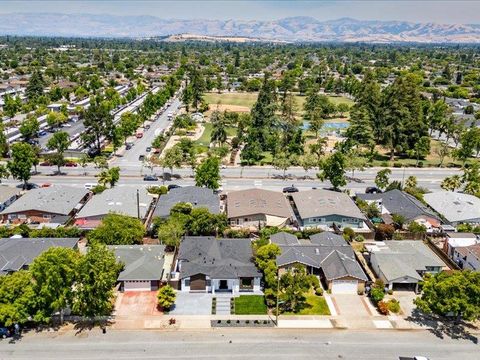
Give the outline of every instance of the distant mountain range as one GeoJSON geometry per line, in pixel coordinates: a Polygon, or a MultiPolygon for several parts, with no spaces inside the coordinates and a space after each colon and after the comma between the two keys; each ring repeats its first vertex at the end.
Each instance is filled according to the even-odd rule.
{"type": "Polygon", "coordinates": [[[401,42],[440,43],[480,43],[480,24],[451,24],[415,23],[400,21],[362,21],[349,18],[327,21],[320,21],[310,17],[293,17],[270,21],[218,20],[197,20],[163,19],[152,16],[122,16],[82,14],[30,13],[14,13],[10,14],[0,14],[0,35],[62,36],[85,37],[127,37],[131,38],[160,37],[182,34],[192,34],[200,39],[205,36],[229,38],[230,37],[246,37],[266,41],[313,42],[335,41],[340,42],[376,42],[380,43],[401,42]]]}

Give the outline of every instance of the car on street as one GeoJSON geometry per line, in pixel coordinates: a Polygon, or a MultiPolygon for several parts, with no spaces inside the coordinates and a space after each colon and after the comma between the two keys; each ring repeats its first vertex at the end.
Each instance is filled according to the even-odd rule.
{"type": "Polygon", "coordinates": [[[284,187],[282,191],[284,193],[295,193],[299,191],[298,187],[297,189],[293,184],[292,186],[284,187]]]}
{"type": "Polygon", "coordinates": [[[147,153],[151,152],[152,147],[151,149],[151,147],[147,147],[146,150],[147,153]]]}
{"type": "Polygon", "coordinates": [[[84,186],[85,189],[90,190],[96,187],[98,185],[95,183],[85,183],[84,186]]]}
{"type": "Polygon", "coordinates": [[[44,183],[39,186],[42,188],[46,188],[51,186],[53,184],[49,183],[44,183]]]}
{"type": "Polygon", "coordinates": [[[173,184],[171,184],[167,186],[168,191],[169,191],[176,188],[181,188],[181,186],[179,185],[173,184]]]}
{"type": "Polygon", "coordinates": [[[125,148],[127,149],[125,150],[130,150],[132,147],[133,146],[129,143],[127,143],[125,148]]]}
{"type": "Polygon", "coordinates": [[[399,357],[399,360],[430,360],[426,357],[422,356],[416,356],[412,357],[399,357]]]}
{"type": "Polygon", "coordinates": [[[5,327],[0,327],[0,338],[3,338],[4,339],[11,336],[11,333],[9,329],[5,327]]]}
{"type": "Polygon", "coordinates": [[[78,165],[78,164],[72,161],[67,161],[65,164],[66,167],[77,167],[78,165]]]}
{"type": "Polygon", "coordinates": [[[138,160],[140,161],[144,161],[145,157],[146,156],[142,154],[141,156],[140,154],[138,160]]]}
{"type": "Polygon", "coordinates": [[[365,193],[369,194],[373,194],[382,193],[382,192],[379,188],[375,187],[367,187],[365,191],[365,193]]]}
{"type": "Polygon", "coordinates": [[[155,175],[145,175],[143,179],[145,181],[158,181],[158,177],[155,175]]]}
{"type": "Polygon", "coordinates": [[[227,165],[223,164],[221,165],[221,169],[227,169],[227,165]]]}
{"type": "Polygon", "coordinates": [[[44,130],[40,131],[38,133],[39,138],[40,137],[42,137],[47,135],[47,132],[44,130]]]}
{"type": "Polygon", "coordinates": [[[54,165],[50,162],[48,161],[44,161],[40,163],[39,166],[52,166],[54,165]]]}

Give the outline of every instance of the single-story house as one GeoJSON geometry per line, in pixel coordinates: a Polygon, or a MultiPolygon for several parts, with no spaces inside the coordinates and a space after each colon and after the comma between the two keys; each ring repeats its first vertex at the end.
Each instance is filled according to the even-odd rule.
{"type": "Polygon", "coordinates": [[[153,200],[153,198],[144,187],[137,189],[133,188],[115,187],[106,190],[99,194],[94,195],[76,215],[75,220],[75,225],[82,228],[89,229],[96,228],[101,222],[104,217],[110,213],[116,213],[136,218],[139,216],[143,222],[147,216],[153,200]]]}
{"type": "Polygon", "coordinates": [[[453,254],[452,259],[459,265],[461,269],[469,270],[480,271],[480,244],[477,243],[473,245],[462,247],[455,248],[453,254]]]}
{"type": "Polygon", "coordinates": [[[184,187],[171,189],[168,193],[160,196],[154,211],[153,217],[167,218],[170,214],[170,210],[177,204],[182,202],[191,204],[194,208],[207,208],[212,214],[220,214],[220,200],[218,195],[211,189],[194,186],[188,186],[184,187]]]}
{"type": "Polygon", "coordinates": [[[76,249],[78,244],[79,238],[0,238],[0,275],[6,275],[16,271],[28,268],[35,258],[45,251],[52,247],[61,247],[73,249],[76,249]]]}
{"type": "Polygon", "coordinates": [[[370,254],[370,262],[373,269],[376,274],[385,284],[390,290],[411,290],[418,291],[418,283],[423,280],[423,275],[427,273],[436,274],[443,270],[446,266],[443,261],[426,246],[422,241],[408,240],[403,240],[399,241],[393,241],[377,242],[373,245],[365,244],[370,254]]]}
{"type": "Polygon", "coordinates": [[[476,235],[472,233],[454,232],[450,232],[446,234],[446,238],[444,244],[444,251],[451,257],[453,256],[454,250],[461,247],[465,247],[469,246],[474,245],[480,242],[476,235]]]}
{"type": "Polygon", "coordinates": [[[462,223],[475,224],[480,224],[480,200],[477,196],[462,193],[446,191],[439,191],[437,192],[429,193],[424,195],[424,199],[427,204],[441,215],[452,225],[456,226],[462,223]]]}
{"type": "Polygon", "coordinates": [[[280,273],[287,271],[294,266],[299,265],[305,266],[308,273],[318,275],[321,280],[328,289],[335,294],[343,293],[354,294],[364,291],[366,282],[368,279],[361,266],[356,259],[353,249],[345,240],[342,236],[329,232],[324,232],[310,236],[310,240],[300,240],[294,235],[282,232],[272,235],[270,238],[271,243],[277,244],[281,249],[281,253],[276,259],[278,268],[280,273]]]}
{"type": "Polygon", "coordinates": [[[299,220],[300,225],[305,228],[312,227],[322,228],[327,231],[335,225],[341,228],[349,227],[355,230],[370,230],[366,224],[366,218],[350,197],[344,193],[320,189],[304,191],[291,194],[294,205],[294,210],[299,220]]]}
{"type": "Polygon", "coordinates": [[[440,217],[434,212],[421,202],[411,195],[398,189],[394,189],[384,193],[370,194],[356,194],[357,197],[369,203],[376,203],[381,213],[384,222],[388,224],[393,222],[392,217],[394,214],[403,216],[407,223],[414,221],[425,225],[428,230],[440,227],[442,222],[440,217]]]}
{"type": "Polygon", "coordinates": [[[229,192],[227,195],[227,212],[228,220],[231,226],[248,227],[277,226],[281,227],[291,223],[293,216],[292,210],[287,199],[283,193],[255,188],[251,189],[229,192]]]}
{"type": "Polygon", "coordinates": [[[55,185],[45,188],[39,188],[30,190],[18,199],[7,208],[0,213],[4,220],[13,223],[26,223],[30,224],[41,223],[64,224],[70,220],[83,206],[90,196],[90,194],[86,189],[64,186],[55,185]]]}
{"type": "Polygon", "coordinates": [[[113,251],[119,263],[120,261],[124,266],[117,279],[120,284],[120,291],[154,291],[159,289],[161,282],[168,280],[164,277],[169,273],[164,271],[165,249],[165,245],[115,245],[107,247],[113,251]]]}
{"type": "Polygon", "coordinates": [[[184,292],[228,292],[234,294],[244,292],[260,292],[260,282],[262,275],[253,262],[253,254],[250,239],[219,239],[212,237],[185,237],[181,242],[175,268],[181,284],[180,290],[184,292]]]}
{"type": "Polygon", "coordinates": [[[20,195],[20,191],[18,188],[7,186],[0,186],[0,211],[2,211],[5,209],[17,199],[20,195]]]}

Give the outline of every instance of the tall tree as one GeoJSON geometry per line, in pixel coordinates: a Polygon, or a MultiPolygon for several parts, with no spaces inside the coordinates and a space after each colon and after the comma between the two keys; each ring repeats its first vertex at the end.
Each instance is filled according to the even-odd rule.
{"type": "Polygon", "coordinates": [[[209,157],[201,162],[199,166],[197,167],[195,175],[195,182],[196,186],[202,187],[206,187],[212,189],[218,189],[220,185],[221,176],[220,175],[220,160],[216,157],[209,157]]]}
{"type": "Polygon", "coordinates": [[[43,91],[45,83],[42,75],[39,70],[35,70],[32,74],[27,85],[26,92],[27,98],[28,96],[29,101],[34,101],[38,98],[43,95],[43,91]]]}
{"type": "Polygon", "coordinates": [[[346,162],[344,155],[338,151],[332,155],[327,158],[321,165],[322,172],[316,175],[322,181],[329,180],[335,190],[338,190],[341,186],[345,186],[347,183],[345,176],[346,162]]]}
{"type": "Polygon", "coordinates": [[[40,128],[39,122],[38,121],[36,117],[30,117],[26,119],[25,119],[20,126],[19,130],[24,140],[28,142],[38,137],[38,132],[40,128]]]}
{"type": "Polygon", "coordinates": [[[100,153],[102,144],[101,141],[103,137],[107,140],[111,140],[114,128],[112,115],[109,108],[106,103],[98,99],[92,103],[85,113],[84,120],[85,131],[81,136],[84,143],[88,146],[93,145],[97,152],[100,153]]]}
{"type": "Polygon", "coordinates": [[[102,221],[102,224],[92,231],[87,234],[87,239],[90,241],[96,242],[108,245],[129,245],[141,243],[144,235],[145,235],[145,229],[140,219],[138,219],[123,215],[112,213],[106,216],[102,221]]]}
{"type": "Polygon", "coordinates": [[[55,164],[58,168],[58,171],[60,174],[61,166],[65,164],[64,153],[70,145],[69,133],[62,131],[53,134],[53,136],[48,140],[47,144],[47,148],[51,150],[55,150],[57,156],[53,158],[55,164]]]}
{"type": "Polygon", "coordinates": [[[28,181],[31,177],[31,169],[34,163],[37,156],[31,145],[27,143],[16,143],[11,146],[11,159],[7,163],[7,167],[9,171],[13,178],[20,180],[24,182],[24,189],[26,186],[28,181]]]}

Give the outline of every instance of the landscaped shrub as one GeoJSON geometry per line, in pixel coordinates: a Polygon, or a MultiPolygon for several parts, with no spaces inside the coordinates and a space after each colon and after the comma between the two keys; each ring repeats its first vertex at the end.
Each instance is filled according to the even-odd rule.
{"type": "Polygon", "coordinates": [[[377,304],[384,299],[385,294],[383,289],[374,287],[375,288],[372,288],[370,292],[370,296],[372,300],[375,304],[377,304]]]}
{"type": "Polygon", "coordinates": [[[376,238],[379,240],[386,240],[391,239],[396,229],[392,226],[394,225],[384,224],[379,224],[376,228],[376,238]]]}
{"type": "Polygon", "coordinates": [[[322,296],[323,294],[323,288],[319,287],[315,288],[315,294],[318,296],[322,296]]]}
{"type": "Polygon", "coordinates": [[[355,241],[357,242],[361,242],[365,241],[365,237],[362,235],[358,235],[355,237],[355,241]]]}
{"type": "Polygon", "coordinates": [[[392,239],[395,240],[403,240],[405,239],[403,234],[396,232],[395,234],[394,232],[392,239]]]}
{"type": "Polygon", "coordinates": [[[399,313],[400,311],[400,306],[399,301],[395,299],[392,299],[388,301],[388,308],[390,312],[395,313],[399,313]]]}
{"type": "Polygon", "coordinates": [[[354,238],[355,234],[354,230],[352,228],[348,227],[345,227],[343,231],[343,235],[345,239],[345,240],[350,241],[354,238]]]}
{"type": "Polygon", "coordinates": [[[394,168],[401,168],[402,167],[402,163],[396,162],[394,162],[393,165],[394,168]]]}
{"type": "Polygon", "coordinates": [[[319,287],[320,287],[320,283],[318,277],[312,274],[307,276],[309,282],[312,288],[313,287],[315,289],[319,287]]]}

